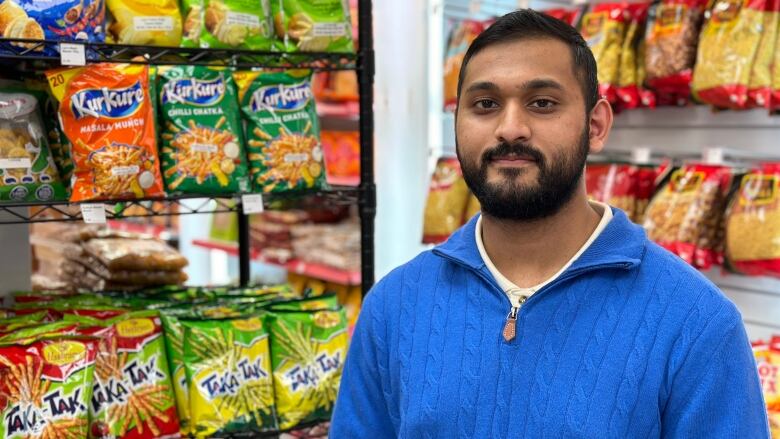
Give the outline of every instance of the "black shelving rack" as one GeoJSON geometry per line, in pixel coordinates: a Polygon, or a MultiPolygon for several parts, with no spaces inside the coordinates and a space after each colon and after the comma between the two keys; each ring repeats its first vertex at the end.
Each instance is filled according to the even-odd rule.
{"type": "MultiPolygon", "coordinates": [[[[284,194],[264,195],[264,203],[303,196],[318,196],[333,204],[358,205],[361,229],[361,261],[362,289],[364,296],[374,284],[374,254],[376,203],[376,188],[374,180],[374,129],[373,108],[374,62],[372,8],[372,0],[358,0],[358,53],[287,53],[221,49],[207,49],[83,43],[87,63],[106,62],[153,64],[162,65],[215,65],[238,68],[259,68],[310,69],[316,71],[355,70],[358,78],[359,94],[360,182],[357,187],[336,186],[326,190],[304,194],[284,194]]],[[[243,287],[251,282],[250,264],[251,254],[248,217],[244,215],[240,194],[225,197],[193,196],[170,196],[160,199],[152,199],[106,202],[106,219],[152,216],[231,212],[238,212],[239,282],[243,287]],[[184,201],[195,198],[204,200],[195,206],[184,201]],[[178,211],[171,214],[170,206],[178,206],[178,211]]],[[[38,70],[59,65],[60,57],[45,54],[57,52],[60,42],[35,40],[0,38],[0,64],[19,71],[38,70]]],[[[62,201],[49,202],[9,203],[0,204],[0,225],[58,221],[78,221],[82,219],[78,205],[62,201]]]]}

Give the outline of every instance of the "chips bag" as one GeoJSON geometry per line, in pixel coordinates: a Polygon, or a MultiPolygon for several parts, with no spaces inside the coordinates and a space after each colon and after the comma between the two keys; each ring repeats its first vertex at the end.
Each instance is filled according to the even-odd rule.
{"type": "Polygon", "coordinates": [[[480,33],[485,30],[485,23],[477,20],[463,20],[454,26],[449,36],[446,51],[444,65],[444,106],[446,111],[454,111],[457,105],[457,87],[461,68],[465,54],[469,46],[480,33]]]}
{"type": "Polygon", "coordinates": [[[94,341],[62,338],[31,341],[24,344],[0,345],[0,431],[0,438],[86,438],[88,431],[88,411],[95,360],[95,350],[94,341]]]}
{"type": "MultiPolygon", "coordinates": [[[[201,47],[222,48],[231,48],[266,51],[278,48],[275,38],[271,9],[268,0],[257,1],[237,0],[201,0],[201,4],[195,5],[190,2],[190,12],[199,7],[204,7],[199,43],[201,47]]],[[[194,21],[189,23],[194,25],[194,21]]]]}
{"type": "Polygon", "coordinates": [[[190,309],[178,309],[176,310],[167,310],[161,313],[161,320],[163,325],[165,337],[165,345],[170,365],[170,370],[173,388],[176,401],[176,406],[182,434],[186,436],[190,434],[190,402],[188,385],[187,381],[184,357],[184,328],[179,317],[191,317],[193,313],[190,309]]]}
{"type": "Polygon", "coordinates": [[[278,37],[282,40],[287,51],[316,52],[335,52],[350,53],[354,52],[354,46],[352,38],[352,24],[348,2],[341,0],[321,0],[314,2],[307,0],[273,0],[271,4],[276,32],[278,37]]]}
{"type": "Polygon", "coordinates": [[[772,65],[775,54],[778,28],[780,21],[780,0],[767,0],[767,9],[763,14],[764,21],[762,25],[762,30],[761,37],[752,66],[747,91],[748,96],[747,107],[754,107],[769,108],[772,92],[772,65]]]}
{"type": "Polygon", "coordinates": [[[635,220],[635,214],[637,201],[636,188],[636,167],[625,163],[607,163],[597,164],[587,165],[586,172],[586,186],[588,194],[594,200],[622,209],[630,219],[635,220]]]}
{"type": "Polygon", "coordinates": [[[742,108],[746,106],[748,96],[747,92],[753,63],[761,40],[764,17],[768,8],[768,0],[715,0],[709,12],[709,17],[701,32],[698,54],[691,88],[696,97],[703,102],[722,108],[742,108]]]}
{"type": "Polygon", "coordinates": [[[753,344],[753,350],[768,415],[771,433],[772,438],[780,437],[780,350],[778,350],[777,341],[771,343],[759,342],[753,344]]]}
{"type": "Polygon", "coordinates": [[[45,93],[14,88],[0,88],[0,201],[12,201],[17,202],[62,200],[66,198],[65,186],[61,181],[50,150],[45,126],[42,119],[41,106],[47,97],[45,93]]]}
{"type": "Polygon", "coordinates": [[[449,236],[462,225],[462,219],[466,209],[470,193],[462,174],[459,162],[456,158],[440,158],[432,176],[424,213],[423,238],[423,243],[435,244],[445,241],[449,236]]]}
{"type": "Polygon", "coordinates": [[[311,88],[311,73],[306,70],[291,70],[286,72],[271,73],[242,71],[234,74],[239,90],[240,105],[246,120],[246,136],[253,183],[259,191],[270,193],[305,190],[318,190],[326,187],[323,155],[319,137],[319,119],[317,115],[311,88]]]}
{"type": "Polygon", "coordinates": [[[157,46],[177,47],[181,44],[182,32],[182,21],[178,0],[106,0],[109,11],[113,17],[113,21],[108,28],[116,44],[146,45],[157,46]]]}
{"type": "Polygon", "coordinates": [[[769,275],[780,276],[780,200],[778,192],[780,181],[780,163],[767,163],[747,174],[741,180],[739,191],[732,201],[728,210],[726,225],[726,255],[730,267],[743,274],[755,276],[769,275]]]}
{"type": "Polygon", "coordinates": [[[619,77],[620,55],[629,21],[628,5],[620,3],[604,3],[593,5],[583,18],[580,31],[590,47],[597,62],[598,70],[599,94],[606,97],[610,103],[617,103],[616,89],[619,77]]]}
{"type": "Polygon", "coordinates": [[[184,359],[189,390],[191,423],[190,434],[199,438],[241,432],[261,432],[276,429],[274,398],[268,335],[259,316],[230,320],[183,321],[184,331],[184,359]]]}
{"type": "Polygon", "coordinates": [[[168,192],[174,192],[217,195],[245,192],[250,188],[241,133],[241,125],[234,81],[231,73],[225,69],[201,66],[169,66],[158,69],[161,118],[163,174],[168,192]]]}
{"type": "Polygon", "coordinates": [[[620,53],[619,69],[616,92],[619,109],[633,109],[639,107],[641,103],[641,99],[639,93],[639,88],[641,84],[638,77],[638,63],[639,65],[638,50],[639,42],[644,34],[644,24],[646,20],[649,3],[637,3],[628,5],[628,14],[630,17],[620,53]]]}
{"type": "Polygon", "coordinates": [[[158,163],[154,111],[150,93],[149,66],[102,63],[79,68],[47,71],[52,92],[60,103],[60,116],[64,130],[72,145],[72,155],[75,167],[71,201],[109,200],[154,197],[164,196],[158,163]]]}
{"type": "Polygon", "coordinates": [[[182,47],[195,48],[200,47],[200,37],[202,29],[203,15],[203,0],[181,0],[181,8],[183,23],[182,47]]]}
{"type": "Polygon", "coordinates": [[[266,325],[271,335],[271,349],[275,396],[280,429],[287,429],[302,423],[323,419],[329,419],[338,390],[348,343],[346,316],[343,309],[310,311],[277,311],[269,313],[266,318],[266,325]]]}

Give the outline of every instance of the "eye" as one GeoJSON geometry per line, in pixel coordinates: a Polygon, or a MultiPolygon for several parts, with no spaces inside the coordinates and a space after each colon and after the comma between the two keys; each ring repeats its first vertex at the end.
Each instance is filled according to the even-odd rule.
{"type": "Polygon", "coordinates": [[[474,105],[479,109],[482,110],[486,110],[493,109],[498,107],[498,105],[494,100],[490,99],[481,99],[476,101],[474,105]]]}
{"type": "Polygon", "coordinates": [[[530,105],[532,108],[540,110],[546,110],[548,111],[553,109],[557,104],[557,103],[551,100],[547,99],[537,99],[532,101],[530,105]]]}

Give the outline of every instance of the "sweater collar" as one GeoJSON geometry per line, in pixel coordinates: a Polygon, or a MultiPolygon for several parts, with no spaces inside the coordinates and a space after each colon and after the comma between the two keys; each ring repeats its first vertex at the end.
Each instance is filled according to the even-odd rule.
{"type": "MultiPolygon", "coordinates": [[[[647,239],[644,231],[640,226],[633,224],[621,210],[612,208],[614,217],[598,237],[587,249],[564,273],[589,269],[601,266],[612,266],[622,264],[628,269],[638,266],[646,247],[647,239]]],[[[465,225],[458,230],[444,243],[436,247],[433,251],[437,255],[451,259],[474,270],[487,270],[476,243],[475,232],[478,214],[465,225]]]]}

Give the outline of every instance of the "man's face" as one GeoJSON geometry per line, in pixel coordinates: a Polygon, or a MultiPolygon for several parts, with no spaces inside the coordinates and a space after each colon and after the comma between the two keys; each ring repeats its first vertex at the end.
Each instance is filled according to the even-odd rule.
{"type": "Polygon", "coordinates": [[[555,214],[568,202],[579,187],[589,148],[588,118],[580,85],[573,71],[571,51],[565,43],[550,38],[530,38],[488,46],[471,59],[464,74],[456,118],[456,140],[458,155],[466,182],[481,204],[483,212],[496,218],[527,221],[544,218],[555,214]]]}

